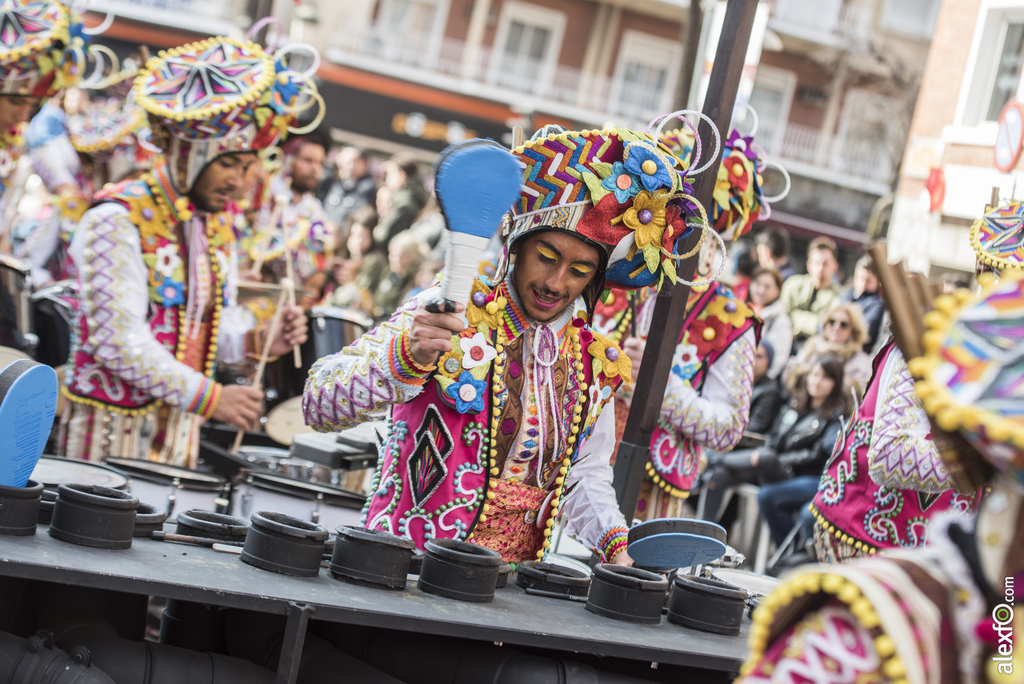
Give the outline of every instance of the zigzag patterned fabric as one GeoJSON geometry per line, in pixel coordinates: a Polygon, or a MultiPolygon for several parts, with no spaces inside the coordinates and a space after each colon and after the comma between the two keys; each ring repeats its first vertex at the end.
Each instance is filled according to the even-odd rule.
{"type": "Polygon", "coordinates": [[[970,239],[979,261],[994,268],[1017,270],[1024,269],[1024,202],[1010,201],[1007,205],[998,207],[989,211],[972,225],[970,239]]]}

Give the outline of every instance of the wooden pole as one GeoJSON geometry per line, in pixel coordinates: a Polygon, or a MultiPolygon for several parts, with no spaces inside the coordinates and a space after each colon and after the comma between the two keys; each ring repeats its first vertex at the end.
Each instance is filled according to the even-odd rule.
{"type": "MultiPolygon", "coordinates": [[[[289,288],[286,283],[282,282],[282,290],[277,300],[277,306],[266,337],[264,341],[259,362],[253,380],[253,386],[260,385],[263,376],[269,356],[269,350],[281,324],[283,309],[287,301],[289,288]]],[[[239,450],[246,431],[240,428],[230,453],[237,454],[239,450]]]]}
{"type": "MultiPolygon", "coordinates": [[[[666,287],[658,294],[645,350],[645,362],[641,365],[636,383],[636,390],[616,458],[613,483],[620,509],[629,522],[634,516],[649,455],[649,444],[659,416],[674,350],[682,330],[690,287],[680,284],[674,287],[666,287]]],[[[728,133],[758,0],[729,0],[703,110],[718,128],[724,141],[728,133]]],[[[694,197],[705,207],[710,207],[721,156],[696,179],[694,197]]],[[[677,272],[681,277],[692,281],[699,255],[695,254],[678,265],[677,272]]],[[[698,129],[704,150],[714,150],[713,133],[702,119],[698,129]]],[[[701,232],[697,230],[680,250],[684,253],[694,248],[701,232]]]]}
{"type": "MultiPolygon", "coordinates": [[[[286,258],[286,278],[290,284],[286,289],[288,298],[288,303],[289,307],[294,307],[296,303],[295,281],[293,260],[294,256],[293,250],[286,244],[285,256],[286,258]]],[[[302,369],[302,361],[300,348],[297,344],[293,346],[293,361],[295,369],[302,369]]]]}

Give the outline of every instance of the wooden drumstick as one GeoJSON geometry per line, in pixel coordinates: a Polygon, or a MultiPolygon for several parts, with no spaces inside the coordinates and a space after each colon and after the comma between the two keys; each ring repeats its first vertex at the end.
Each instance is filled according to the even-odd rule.
{"type": "MultiPolygon", "coordinates": [[[[294,285],[286,278],[281,282],[282,290],[278,298],[276,309],[267,334],[265,338],[258,365],[256,369],[252,384],[255,386],[261,383],[268,359],[271,345],[280,327],[283,316],[283,310],[287,300],[287,290],[294,285]]],[[[237,454],[239,450],[246,431],[240,428],[230,453],[237,454]]]]}
{"type": "MultiPolygon", "coordinates": [[[[286,245],[285,258],[286,256],[286,280],[292,284],[286,290],[288,297],[288,303],[289,307],[294,307],[296,303],[295,278],[293,260],[295,255],[292,249],[286,245]]],[[[302,369],[302,362],[300,348],[298,344],[293,345],[293,360],[295,369],[302,369]]]]}

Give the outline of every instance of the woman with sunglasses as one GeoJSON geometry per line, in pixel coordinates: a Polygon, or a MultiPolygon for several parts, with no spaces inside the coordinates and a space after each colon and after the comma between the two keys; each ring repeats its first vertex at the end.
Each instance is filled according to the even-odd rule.
{"type": "Polygon", "coordinates": [[[852,389],[860,396],[871,374],[871,358],[861,349],[867,337],[867,326],[860,308],[853,303],[842,303],[834,306],[823,316],[820,333],[807,340],[795,357],[791,358],[783,374],[783,379],[787,386],[797,385],[818,360],[826,356],[834,356],[843,364],[846,389],[852,389]]]}

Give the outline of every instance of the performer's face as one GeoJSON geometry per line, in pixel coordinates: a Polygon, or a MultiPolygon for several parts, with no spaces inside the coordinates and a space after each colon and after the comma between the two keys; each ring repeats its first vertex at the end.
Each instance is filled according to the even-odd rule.
{"type": "Polygon", "coordinates": [[[39,104],[39,98],[15,95],[0,96],[0,132],[7,132],[14,129],[17,125],[28,121],[34,108],[39,104]]]}
{"type": "Polygon", "coordinates": [[[536,321],[547,322],[559,317],[581,294],[597,274],[600,263],[598,249],[566,233],[559,231],[549,231],[527,237],[516,249],[516,260],[513,272],[513,281],[527,315],[536,321]]]}
{"type": "Polygon", "coordinates": [[[325,156],[325,149],[318,144],[307,142],[300,147],[294,159],[291,176],[292,188],[295,192],[300,194],[314,191],[323,177],[323,164],[325,156]]]}
{"type": "Polygon", "coordinates": [[[252,165],[257,163],[255,153],[246,152],[221,155],[206,166],[200,174],[189,196],[193,204],[202,211],[211,212],[219,212],[225,210],[229,202],[236,200],[245,185],[246,175],[252,165]]]}

